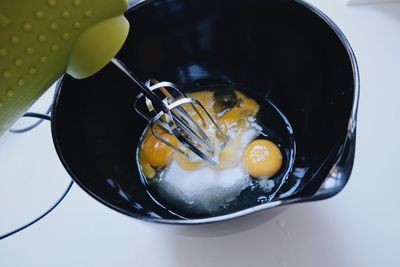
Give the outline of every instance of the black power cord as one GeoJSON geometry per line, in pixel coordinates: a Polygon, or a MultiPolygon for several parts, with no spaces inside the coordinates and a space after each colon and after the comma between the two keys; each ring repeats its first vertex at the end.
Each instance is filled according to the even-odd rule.
{"type": "Polygon", "coordinates": [[[51,111],[52,107],[52,105],[51,104],[47,110],[46,110],[45,114],[35,113],[27,113],[22,117],[31,117],[39,119],[34,123],[24,128],[18,129],[10,129],[9,132],[16,134],[24,133],[29,131],[35,128],[41,124],[44,120],[49,120],[50,122],[50,117],[49,115],[51,111]],[[28,116],[31,115],[33,116],[28,116]]]}
{"type": "Polygon", "coordinates": [[[34,224],[43,218],[47,215],[61,203],[70,190],[73,184],[73,181],[71,181],[64,192],[58,200],[46,211],[35,219],[28,223],[18,228],[0,236],[0,240],[1,240],[17,233],[25,229],[34,224]]]}
{"type": "MultiPolygon", "coordinates": [[[[33,220],[28,223],[9,232],[0,236],[0,240],[1,240],[17,233],[29,227],[37,222],[46,216],[60,204],[65,197],[69,192],[74,182],[70,180],[70,182],[65,190],[59,198],[52,206],[39,216],[33,220]]],[[[47,120],[50,121],[51,117],[49,116],[51,108],[51,105],[50,107],[46,113],[47,114],[33,113],[31,112],[24,114],[24,117],[30,117],[39,119],[40,120],[31,125],[25,128],[16,130],[10,130],[10,132],[18,134],[20,133],[24,133],[33,129],[37,127],[43,120],[47,120]]]]}

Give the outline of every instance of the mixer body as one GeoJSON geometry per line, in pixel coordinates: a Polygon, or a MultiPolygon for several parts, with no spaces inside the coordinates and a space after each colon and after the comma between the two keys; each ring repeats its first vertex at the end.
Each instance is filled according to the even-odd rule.
{"type": "Polygon", "coordinates": [[[66,72],[76,78],[84,78],[93,74],[106,65],[117,53],[125,41],[129,30],[129,24],[123,15],[128,5],[127,0],[85,0],[64,1],[50,0],[17,0],[13,1],[0,1],[0,135],[4,133],[56,80],[66,72]]]}

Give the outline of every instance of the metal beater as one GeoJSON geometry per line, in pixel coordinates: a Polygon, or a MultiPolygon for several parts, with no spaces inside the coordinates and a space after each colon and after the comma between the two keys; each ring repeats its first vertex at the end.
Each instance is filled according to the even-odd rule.
{"type": "Polygon", "coordinates": [[[128,76],[142,91],[137,97],[135,103],[135,110],[144,118],[149,122],[151,130],[155,137],[164,143],[189,159],[193,159],[193,153],[203,160],[213,166],[217,165],[216,155],[216,151],[223,149],[229,139],[221,130],[209,113],[200,102],[192,98],[189,98],[179,90],[175,84],[168,82],[160,82],[151,79],[144,83],[139,80],[134,73],[127,68],[119,59],[115,58],[110,61],[128,76]],[[175,136],[180,143],[179,147],[173,144],[164,138],[157,132],[156,127],[159,127],[163,130],[175,136]],[[204,129],[211,123],[215,131],[210,133],[204,129]]]}

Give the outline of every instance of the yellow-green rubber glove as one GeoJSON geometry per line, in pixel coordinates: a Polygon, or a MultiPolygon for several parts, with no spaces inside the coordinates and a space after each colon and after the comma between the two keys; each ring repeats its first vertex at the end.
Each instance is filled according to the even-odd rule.
{"type": "Polygon", "coordinates": [[[16,0],[10,1],[0,0],[0,136],[63,74],[67,73],[76,78],[85,78],[95,73],[105,66],[118,52],[127,38],[130,25],[123,15],[128,6],[128,0],[16,0]]]}

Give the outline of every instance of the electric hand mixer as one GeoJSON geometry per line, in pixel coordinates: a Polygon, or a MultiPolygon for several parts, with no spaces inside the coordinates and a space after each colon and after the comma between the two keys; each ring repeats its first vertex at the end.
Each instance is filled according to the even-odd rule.
{"type": "Polygon", "coordinates": [[[167,82],[152,84],[149,80],[145,85],[119,60],[114,58],[126,40],[130,25],[123,15],[128,6],[128,0],[13,0],[15,1],[0,1],[0,136],[61,76],[66,73],[78,79],[89,77],[111,62],[126,74],[141,90],[135,108],[149,122],[154,135],[166,144],[189,158],[192,153],[214,166],[218,163],[213,159],[217,146],[222,148],[228,140],[202,105],[197,101],[184,95],[174,84],[167,82]],[[176,136],[180,142],[179,146],[175,146],[156,133],[155,126],[176,136]],[[212,123],[217,130],[213,137],[203,128],[212,123]],[[138,104],[141,100],[144,104],[144,109],[138,104]]]}

